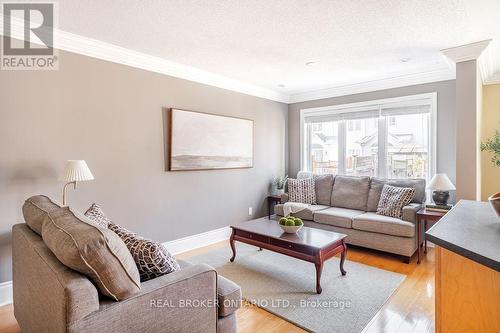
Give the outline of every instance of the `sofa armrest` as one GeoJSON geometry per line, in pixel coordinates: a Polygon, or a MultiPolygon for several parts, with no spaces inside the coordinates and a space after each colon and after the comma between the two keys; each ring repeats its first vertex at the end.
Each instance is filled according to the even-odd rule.
{"type": "Polygon", "coordinates": [[[106,301],[102,302],[99,311],[95,312],[71,326],[69,332],[89,332],[100,331],[104,326],[108,332],[162,332],[166,330],[174,332],[216,332],[217,324],[217,273],[211,266],[201,264],[185,267],[180,270],[142,283],[140,293],[122,301],[118,302],[106,301]]]}
{"type": "Polygon", "coordinates": [[[402,219],[409,222],[416,223],[416,213],[421,209],[422,205],[423,204],[415,203],[411,203],[408,205],[403,207],[402,212],[402,219]]]}
{"type": "Polygon", "coordinates": [[[13,280],[14,314],[23,333],[32,331],[61,333],[66,332],[66,325],[79,320],[99,309],[99,302],[97,289],[86,277],[67,267],[59,261],[45,244],[40,236],[31,230],[26,223],[14,225],[12,229],[13,264],[13,280]]]}
{"type": "Polygon", "coordinates": [[[289,197],[288,193],[283,193],[281,194],[281,198],[280,200],[282,204],[286,203],[287,201],[288,203],[289,197]]]}

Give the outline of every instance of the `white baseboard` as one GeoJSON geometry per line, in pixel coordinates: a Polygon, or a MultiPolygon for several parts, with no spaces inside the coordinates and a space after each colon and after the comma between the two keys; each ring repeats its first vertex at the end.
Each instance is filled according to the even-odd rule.
{"type": "Polygon", "coordinates": [[[177,254],[188,251],[222,241],[229,239],[231,231],[229,226],[213,230],[203,233],[194,235],[163,243],[172,254],[177,254]]]}
{"type": "MultiPolygon", "coordinates": [[[[198,248],[229,239],[231,231],[229,226],[213,230],[207,232],[186,237],[163,243],[172,254],[177,254],[198,248]]],[[[13,296],[12,281],[9,281],[0,283],[0,306],[9,304],[13,302],[13,296]]]]}
{"type": "Polygon", "coordinates": [[[12,303],[13,301],[13,296],[12,281],[6,281],[8,282],[4,282],[0,283],[0,306],[6,305],[12,303]]]}

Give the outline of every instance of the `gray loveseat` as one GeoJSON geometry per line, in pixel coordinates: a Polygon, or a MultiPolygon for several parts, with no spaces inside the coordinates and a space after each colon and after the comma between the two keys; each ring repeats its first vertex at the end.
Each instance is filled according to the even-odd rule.
{"type": "MultiPolygon", "coordinates": [[[[292,215],[304,220],[305,226],[323,229],[343,233],[348,235],[346,243],[401,255],[408,262],[417,249],[417,242],[416,213],[422,206],[425,201],[425,179],[382,179],[378,178],[324,175],[314,175],[317,204],[292,215]],[[401,219],[384,216],[376,214],[381,192],[384,184],[395,186],[416,188],[415,194],[411,204],[403,208],[401,219]]],[[[286,193],[282,195],[281,204],[275,206],[275,211],[278,216],[283,216],[283,204],[289,199],[286,193]]]]}
{"type": "Polygon", "coordinates": [[[235,311],[240,306],[241,291],[239,286],[217,274],[214,269],[206,265],[191,265],[185,262],[180,262],[181,270],[141,283],[140,293],[121,301],[117,302],[101,296],[92,282],[85,276],[63,265],[45,244],[41,237],[30,229],[26,223],[13,225],[13,281],[14,313],[22,332],[27,333],[98,332],[150,332],[236,332],[236,322],[235,311]]]}

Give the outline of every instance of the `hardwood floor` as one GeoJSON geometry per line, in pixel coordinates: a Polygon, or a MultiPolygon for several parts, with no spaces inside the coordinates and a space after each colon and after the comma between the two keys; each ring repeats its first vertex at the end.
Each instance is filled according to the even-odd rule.
{"type": "MultiPolygon", "coordinates": [[[[420,265],[416,264],[415,256],[409,264],[403,263],[401,259],[395,256],[371,250],[350,247],[346,259],[383,269],[408,275],[399,288],[365,328],[363,333],[388,332],[410,332],[414,333],[427,332],[434,332],[434,248],[429,248],[420,265]]],[[[245,304],[237,313],[238,332],[271,332],[275,333],[286,332],[306,332],[292,324],[268,312],[250,304],[245,304]]],[[[20,332],[14,317],[12,305],[0,307],[0,333],[16,333],[20,332]]],[[[191,256],[196,255],[217,247],[228,246],[228,242],[222,242],[182,254],[177,257],[187,259],[191,256]]]]}

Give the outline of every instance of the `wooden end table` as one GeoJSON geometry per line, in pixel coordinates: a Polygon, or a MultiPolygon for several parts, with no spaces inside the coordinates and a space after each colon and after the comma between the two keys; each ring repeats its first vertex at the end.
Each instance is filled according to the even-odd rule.
{"type": "Polygon", "coordinates": [[[274,206],[277,204],[281,203],[281,196],[279,195],[270,195],[267,197],[268,207],[268,218],[270,219],[272,214],[274,210],[274,206]]]}
{"type": "Polygon", "coordinates": [[[320,295],[322,291],[321,282],[321,275],[324,262],[341,252],[340,269],[342,276],[347,274],[343,267],[347,252],[347,247],[345,243],[345,239],[348,235],[319,229],[304,227],[299,230],[297,234],[292,234],[284,233],[275,220],[270,220],[264,217],[259,219],[239,223],[231,226],[232,230],[230,241],[232,252],[231,262],[233,262],[236,256],[235,241],[238,241],[309,262],[314,263],[316,270],[316,292],[320,295]]]}
{"type": "Polygon", "coordinates": [[[427,241],[425,235],[425,233],[428,229],[430,227],[440,220],[447,212],[433,211],[429,210],[424,207],[419,210],[416,214],[417,220],[417,225],[418,233],[417,231],[418,249],[418,257],[417,264],[420,264],[421,252],[421,245],[423,241],[424,253],[427,253],[427,241]],[[423,226],[423,232],[421,231],[423,226]],[[423,234],[423,240],[421,239],[423,234]]]}

